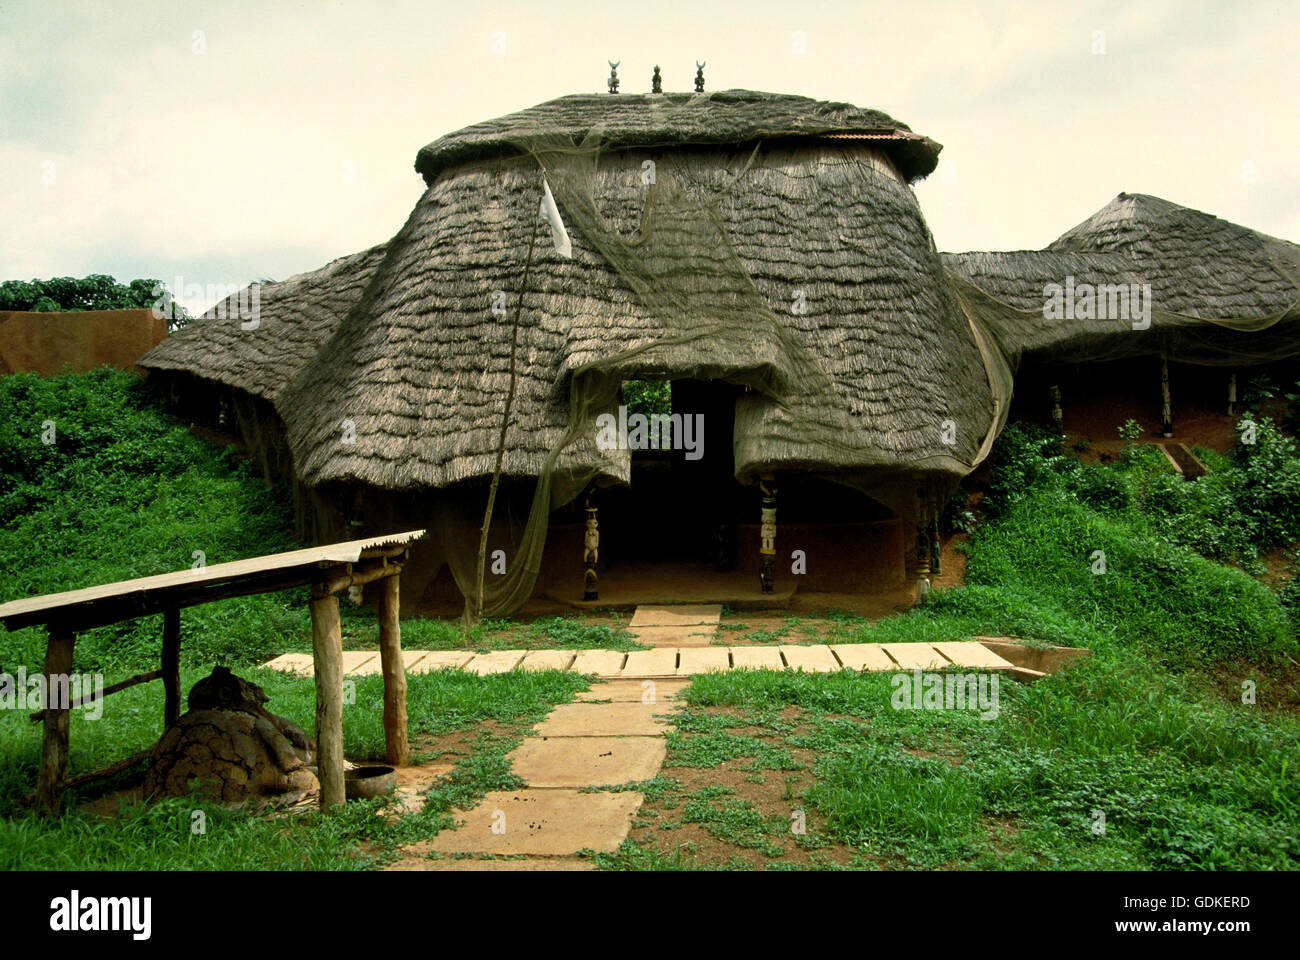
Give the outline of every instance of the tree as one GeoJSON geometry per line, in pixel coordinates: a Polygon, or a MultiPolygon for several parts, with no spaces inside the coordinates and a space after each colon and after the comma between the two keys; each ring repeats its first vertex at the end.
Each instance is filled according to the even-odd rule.
{"type": "Polygon", "coordinates": [[[158,307],[166,312],[169,329],[177,329],[191,319],[184,307],[172,300],[165,284],[155,279],[135,279],[126,284],[119,283],[110,275],[94,274],[81,279],[59,277],[46,280],[0,282],[0,310],[44,312],[151,308],[158,307]]]}

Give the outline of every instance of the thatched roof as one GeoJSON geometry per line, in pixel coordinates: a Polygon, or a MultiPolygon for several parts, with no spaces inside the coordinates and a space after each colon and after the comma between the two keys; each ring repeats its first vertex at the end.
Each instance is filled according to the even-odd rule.
{"type": "Polygon", "coordinates": [[[887,154],[909,183],[934,171],[941,146],[880,111],[797,96],[735,89],[703,93],[625,94],[580,94],[551,100],[519,112],[468,127],[435,140],[420,150],[414,166],[429,185],[445,169],[466,162],[517,153],[517,140],[539,130],[557,131],[579,143],[594,128],[601,127],[606,148],[673,147],[684,145],[733,145],[784,139],[868,138],[887,154]]]}
{"type": "Polygon", "coordinates": [[[1154,352],[1164,348],[1195,362],[1227,362],[1277,358],[1300,349],[1300,246],[1153,196],[1124,193],[1041,251],[944,253],[945,267],[1011,309],[999,310],[997,302],[987,304],[1008,352],[1078,360],[1154,352]],[[1150,284],[1153,309],[1150,330],[1140,331],[1114,319],[1076,318],[1066,321],[1044,318],[1045,285],[1064,284],[1067,276],[1082,284],[1150,284]]]}
{"type": "MultiPolygon", "coordinates": [[[[1246,339],[1263,355],[1294,348],[1300,248],[1153,197],[1124,195],[1041,252],[938,254],[908,182],[933,168],[938,147],[879,112],[770,94],[730,91],[718,94],[570,96],[444,137],[421,150],[416,165],[429,184],[405,225],[389,243],[262,290],[261,325],[251,333],[209,314],[143,358],[144,368],[187,371],[270,400],[285,425],[298,479],[313,486],[338,482],[395,490],[433,489],[492,474],[507,385],[512,316],[521,299],[517,384],[503,466],[507,476],[535,477],[569,422],[574,381],[594,364],[608,379],[714,378],[753,388],[738,400],[733,445],[737,475],[746,481],[767,472],[806,471],[851,482],[904,512],[922,477],[948,485],[978,461],[1006,412],[1011,369],[1024,352],[1080,359],[1158,349],[1172,332],[1210,356],[1226,350],[1214,337],[1243,338],[1232,326],[1287,321],[1246,339]],[[1158,307],[1149,332],[1110,321],[1044,319],[1044,286],[1071,276],[1088,283],[1150,283],[1158,307]],[[525,285],[524,266],[543,188],[543,165],[570,230],[573,259],[558,257],[545,226],[525,285]],[[534,135],[574,144],[596,130],[601,150],[573,153],[586,192],[560,188],[566,172],[528,149],[534,135]],[[659,163],[660,183],[649,191],[640,174],[645,159],[659,163]],[[495,291],[505,294],[505,316],[492,312],[495,291]],[[800,290],[806,311],[790,309],[800,290]]],[[[625,482],[630,473],[628,450],[598,451],[593,422],[559,460],[575,474],[625,482]]]]}
{"type": "MultiPolygon", "coordinates": [[[[745,478],[767,470],[802,469],[831,473],[892,475],[916,467],[960,476],[970,466],[992,422],[993,403],[978,349],[945,278],[914,196],[886,160],[870,146],[821,144],[765,150],[736,185],[750,149],[681,148],[672,165],[703,196],[713,197],[717,219],[757,290],[834,387],[830,404],[808,384],[787,384],[792,414],[754,395],[741,406],[734,445],[737,473],[745,478]],[[956,445],[941,443],[942,420],[958,422],[956,445]],[[794,290],[803,290],[808,310],[796,315],[789,309],[794,290]]],[[[512,311],[543,183],[535,160],[518,156],[468,164],[437,177],[393,242],[364,297],[279,400],[300,477],[310,484],[349,480],[386,488],[437,486],[491,473],[506,384],[510,323],[489,310],[492,290],[508,291],[512,311]],[[341,420],[355,423],[356,443],[339,443],[341,420]]],[[[534,476],[568,420],[568,376],[582,365],[673,335],[662,318],[651,314],[584,236],[573,234],[573,260],[559,259],[545,240],[523,302],[518,392],[505,462],[507,475],[534,476]]],[[[615,368],[620,377],[701,377],[744,383],[779,382],[788,369],[782,345],[756,325],[741,336],[653,349],[615,368]]],[[[604,154],[593,193],[612,234],[633,236],[647,195],[638,175],[644,150],[604,154]]],[[[608,479],[627,480],[627,451],[597,452],[593,430],[572,450],[570,461],[596,465],[608,479]]],[[[660,264],[663,274],[698,269],[684,249],[680,263],[660,264]]]]}
{"type": "Polygon", "coordinates": [[[330,337],[346,313],[355,305],[388,246],[383,244],[359,253],[337,259],[324,267],[280,281],[261,284],[258,297],[259,318],[256,326],[241,320],[239,313],[241,296],[246,307],[252,298],[241,292],[217,304],[165,339],[138,362],[145,369],[182,371],[236,388],[274,403],[284,386],[330,337]]]}

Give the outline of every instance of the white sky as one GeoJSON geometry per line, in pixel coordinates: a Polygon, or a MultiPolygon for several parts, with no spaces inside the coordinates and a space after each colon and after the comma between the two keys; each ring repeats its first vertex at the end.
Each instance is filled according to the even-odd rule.
{"type": "Polygon", "coordinates": [[[938,171],[916,189],[940,250],[1040,248],[1124,191],[1150,193],[1292,241],[1300,241],[1300,4],[1285,2],[878,3],[555,0],[551,2],[212,2],[0,2],[0,280],[99,273],[206,285],[280,279],[386,240],[399,229],[424,188],[412,166],[417,148],[445,133],[567,93],[604,91],[608,60],[619,60],[623,92],[648,91],[652,66],[660,64],[667,90],[691,90],[696,59],[705,60],[707,89],[746,88],[805,95],[880,109],[945,145],[938,171]],[[803,31],[805,52],[795,52],[795,31],[803,31]]]}

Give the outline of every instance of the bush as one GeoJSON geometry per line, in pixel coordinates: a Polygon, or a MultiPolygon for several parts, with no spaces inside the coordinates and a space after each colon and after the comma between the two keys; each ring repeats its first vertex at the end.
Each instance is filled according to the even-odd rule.
{"type": "MultiPolygon", "coordinates": [[[[0,562],[8,574],[0,588],[1,601],[189,568],[200,550],[206,563],[216,563],[292,547],[292,520],[283,491],[267,487],[250,464],[236,460],[233,449],[213,446],[168,419],[148,387],[132,374],[105,369],[46,378],[27,373],[0,377],[0,562]]],[[[288,593],[234,599],[189,610],[182,619],[186,662],[252,659],[284,647],[286,634],[305,630],[305,609],[288,593]]],[[[156,655],[161,616],[91,630],[77,638],[77,668],[145,667],[156,655]]],[[[38,665],[45,642],[39,629],[0,634],[0,668],[38,665]]]]}

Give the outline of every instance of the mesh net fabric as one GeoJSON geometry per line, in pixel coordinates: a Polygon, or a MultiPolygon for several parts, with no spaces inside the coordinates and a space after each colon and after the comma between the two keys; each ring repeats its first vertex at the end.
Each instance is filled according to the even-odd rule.
{"type": "MultiPolygon", "coordinates": [[[[668,150],[656,156],[653,180],[647,184],[638,231],[626,237],[610,226],[600,207],[598,169],[604,151],[602,131],[597,127],[578,144],[565,134],[541,132],[517,138],[514,145],[539,165],[536,195],[542,197],[542,176],[549,185],[570,233],[593,251],[622,279],[658,325],[648,337],[573,367],[567,380],[568,417],[566,429],[545,458],[523,526],[494,517],[494,538],[512,542],[512,562],[506,574],[486,578],[482,615],[500,616],[519,608],[532,592],[541,567],[550,511],[571,500],[601,473],[598,465],[564,460],[562,453],[587,432],[594,432],[597,415],[616,410],[622,381],[671,370],[673,378],[723,380],[748,389],[737,402],[736,434],[795,436],[816,443],[821,463],[860,465],[868,452],[851,423],[834,380],[814,353],[791,332],[754,282],[733,245],[716,207],[730,192],[743,190],[748,173],[762,162],[755,146],[735,172],[707,181],[668,150]]],[[[993,400],[979,452],[972,462],[942,448],[896,469],[831,470],[826,477],[865,492],[909,518],[919,519],[925,503],[941,498],[984,456],[1004,421],[1012,387],[1009,363],[976,311],[966,314],[984,366],[993,400]]],[[[463,517],[483,512],[482,488],[441,497],[431,530],[466,603],[466,622],[477,619],[478,539],[463,517]]],[[[527,322],[529,290],[524,290],[522,322],[527,322]]]]}
{"type": "MultiPolygon", "coordinates": [[[[1296,301],[1263,315],[1232,317],[1195,316],[1152,304],[1150,330],[1138,331],[1115,321],[1072,322],[1068,331],[1044,315],[1040,278],[1024,277],[1013,296],[1000,298],[957,270],[943,269],[939,279],[967,324],[987,381],[986,409],[965,412],[981,425],[977,446],[964,453],[939,447],[883,463],[854,428],[833,376],[772,307],[739,257],[718,209],[731,193],[743,195],[748,176],[764,162],[757,146],[730,170],[714,168],[705,175],[669,148],[655,153],[654,180],[647,185],[635,234],[621,235],[602,212],[600,162],[608,155],[599,126],[576,145],[568,134],[540,130],[512,138],[512,145],[538,165],[536,195],[540,200],[546,178],[568,230],[624,282],[658,326],[629,346],[614,344],[606,353],[573,366],[566,380],[568,415],[565,428],[539,471],[530,501],[517,483],[493,519],[492,544],[507,544],[512,561],[507,573],[486,579],[482,614],[499,617],[519,608],[531,594],[539,574],[551,510],[571,501],[604,472],[600,464],[564,454],[595,427],[596,416],[616,410],[623,379],[667,377],[725,381],[747,388],[736,403],[735,442],[739,466],[741,448],[792,435],[816,444],[819,455],[804,471],[858,489],[913,522],[927,521],[964,475],[984,460],[1006,421],[1017,368],[1024,353],[1073,361],[1118,359],[1162,352],[1172,360],[1204,364],[1251,364],[1300,354],[1300,342],[1282,321],[1296,316],[1296,301]]],[[[477,618],[478,532],[465,518],[483,515],[482,488],[443,492],[429,528],[466,602],[467,621],[477,618]]],[[[1300,266],[1292,246],[1263,239],[1260,248],[1269,265],[1300,295],[1300,266]]],[[[1139,260],[1111,255],[1103,281],[1142,281],[1139,260]]],[[[521,284],[523,323],[527,323],[531,290],[521,284]]],[[[746,468],[742,481],[756,481],[758,473],[746,468]]],[[[1161,283],[1179,283],[1179,277],[1160,277],[1161,283]]]]}

